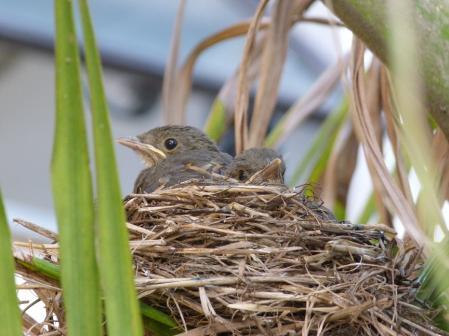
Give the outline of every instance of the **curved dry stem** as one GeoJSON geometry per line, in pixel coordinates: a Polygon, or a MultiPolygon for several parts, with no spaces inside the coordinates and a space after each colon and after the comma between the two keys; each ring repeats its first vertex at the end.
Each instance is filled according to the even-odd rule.
{"type": "Polygon", "coordinates": [[[254,47],[257,32],[259,28],[260,20],[268,3],[268,0],[262,0],[259,4],[253,19],[248,30],[241,63],[239,69],[239,76],[237,84],[237,96],[235,104],[235,115],[234,122],[236,146],[236,155],[243,151],[246,147],[248,133],[247,118],[247,112],[249,100],[249,93],[250,85],[248,75],[251,51],[254,47]]]}
{"type": "Polygon", "coordinates": [[[373,129],[370,124],[371,122],[366,100],[366,96],[364,62],[364,56],[365,48],[360,40],[355,39],[352,55],[351,73],[353,82],[352,85],[353,94],[352,99],[354,107],[354,113],[353,118],[357,136],[363,147],[366,158],[370,161],[373,168],[372,172],[376,175],[379,180],[379,185],[382,189],[381,195],[385,204],[393,213],[397,214],[403,224],[419,246],[429,246],[426,236],[419,226],[417,218],[412,207],[398,187],[394,182],[385,164],[384,159],[373,129]]]}
{"type": "MultiPolygon", "coordinates": [[[[248,147],[256,147],[262,145],[268,126],[272,116],[277,99],[281,76],[288,48],[288,35],[290,28],[290,17],[295,5],[290,1],[277,1],[272,17],[272,23],[269,28],[267,34],[267,41],[264,47],[262,58],[262,64],[260,70],[260,76],[250,128],[248,143],[248,147]]],[[[303,0],[303,6],[299,12],[302,13],[307,6],[310,0],[303,0]]],[[[246,149],[245,145],[242,149],[246,149]]]]}
{"type": "Polygon", "coordinates": [[[178,7],[170,49],[169,57],[165,68],[163,80],[162,93],[163,114],[166,122],[166,124],[184,124],[185,120],[185,113],[177,113],[175,98],[175,94],[177,77],[177,72],[176,74],[181,35],[181,30],[186,1],[185,0],[181,0],[178,7]]]}
{"type": "Polygon", "coordinates": [[[397,118],[391,97],[391,89],[390,80],[388,76],[388,71],[386,67],[382,65],[381,74],[381,95],[382,103],[386,124],[386,130],[392,146],[395,159],[399,182],[399,187],[410,204],[413,204],[413,199],[408,179],[408,170],[401,147],[398,139],[397,118]]]}

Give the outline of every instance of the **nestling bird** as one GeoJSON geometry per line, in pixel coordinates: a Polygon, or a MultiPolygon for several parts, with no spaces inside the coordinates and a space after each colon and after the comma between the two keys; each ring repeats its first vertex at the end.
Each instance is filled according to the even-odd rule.
{"type": "Polygon", "coordinates": [[[226,166],[233,160],[229,154],[221,152],[215,144],[203,132],[196,128],[189,126],[165,126],[152,129],[134,138],[122,138],[118,140],[119,143],[133,149],[143,160],[147,168],[141,172],[136,180],[134,188],[134,192],[151,192],[162,186],[172,186],[191,179],[201,179],[210,178],[212,173],[222,174],[226,166]],[[196,171],[192,166],[199,168],[196,171]]]}
{"type": "MultiPolygon", "coordinates": [[[[214,174],[223,175],[225,167],[231,162],[232,158],[220,152],[216,152],[199,150],[186,150],[163,160],[155,166],[146,169],[141,172],[135,182],[134,189],[134,193],[151,192],[162,186],[166,187],[176,185],[194,179],[202,181],[215,181],[217,176],[214,174]]],[[[217,181],[224,181],[224,177],[217,181]]]]}
{"type": "MultiPolygon", "coordinates": [[[[274,150],[267,148],[253,148],[244,151],[236,157],[226,170],[225,174],[240,181],[255,184],[270,183],[279,184],[284,184],[284,176],[286,168],[285,162],[280,154],[274,150]]],[[[306,198],[302,200],[309,210],[313,212],[316,216],[322,220],[329,221],[337,221],[333,213],[318,200],[306,198]]]]}
{"type": "Polygon", "coordinates": [[[258,184],[266,182],[266,183],[284,184],[284,176],[286,168],[285,163],[281,155],[273,149],[265,148],[251,148],[237,155],[233,161],[225,171],[226,175],[243,182],[258,184]]]}

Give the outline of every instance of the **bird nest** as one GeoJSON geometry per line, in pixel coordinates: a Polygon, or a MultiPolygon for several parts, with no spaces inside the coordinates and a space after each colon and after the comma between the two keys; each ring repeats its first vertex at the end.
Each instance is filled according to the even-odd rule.
{"type": "MultiPolygon", "coordinates": [[[[324,208],[304,190],[291,190],[284,187],[243,184],[201,185],[188,183],[176,187],[159,190],[149,194],[131,194],[124,201],[136,274],[136,286],[139,298],[152,306],[170,314],[184,330],[183,336],[207,335],[447,335],[433,326],[432,320],[435,312],[416,304],[414,281],[420,270],[419,251],[396,238],[393,229],[384,225],[339,223],[330,220],[324,208]]],[[[27,279],[32,279],[32,271],[18,268],[27,279]]],[[[54,307],[58,291],[53,291],[53,300],[45,300],[54,307]]],[[[46,326],[53,322],[47,319],[46,326]]],[[[64,327],[59,324],[54,330],[64,327]]]]}
{"type": "Polygon", "coordinates": [[[138,295],[150,304],[170,313],[188,331],[185,335],[227,334],[246,335],[311,335],[320,334],[343,335],[424,335],[436,332],[431,323],[432,312],[414,305],[413,282],[419,268],[417,262],[419,253],[415,248],[406,246],[396,239],[392,229],[384,225],[362,225],[329,221],[325,209],[303,190],[289,190],[284,187],[241,184],[229,185],[186,185],[142,195],[130,195],[125,203],[137,276],[136,283],[138,295]]]}

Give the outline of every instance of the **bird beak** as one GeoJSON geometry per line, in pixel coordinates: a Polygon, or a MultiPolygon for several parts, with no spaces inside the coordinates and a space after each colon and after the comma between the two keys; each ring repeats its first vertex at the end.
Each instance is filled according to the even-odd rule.
{"type": "Polygon", "coordinates": [[[119,138],[117,141],[118,143],[127,147],[133,150],[142,158],[144,162],[147,166],[151,167],[155,165],[160,161],[166,158],[165,153],[157,148],[151,145],[143,143],[138,139],[134,137],[130,137],[128,138],[119,138]]]}

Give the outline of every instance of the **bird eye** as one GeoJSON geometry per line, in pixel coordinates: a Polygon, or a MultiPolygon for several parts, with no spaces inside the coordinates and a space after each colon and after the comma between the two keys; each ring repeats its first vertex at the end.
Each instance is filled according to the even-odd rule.
{"type": "Polygon", "coordinates": [[[246,179],[245,172],[243,170],[239,170],[238,178],[240,181],[244,181],[246,179]]]}
{"type": "Polygon", "coordinates": [[[177,145],[177,143],[176,139],[172,138],[168,138],[170,139],[166,139],[164,144],[165,146],[168,150],[173,150],[177,145]]]}

